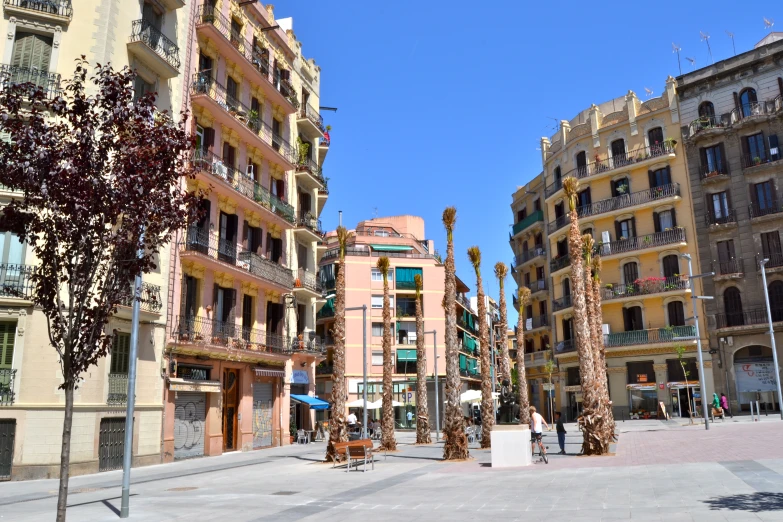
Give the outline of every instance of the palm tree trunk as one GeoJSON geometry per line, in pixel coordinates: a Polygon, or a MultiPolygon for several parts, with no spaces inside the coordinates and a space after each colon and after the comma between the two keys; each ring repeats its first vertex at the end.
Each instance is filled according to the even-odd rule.
{"type": "Polygon", "coordinates": [[[391,315],[389,299],[389,286],[387,274],[384,272],[383,313],[383,340],[382,344],[383,350],[382,415],[381,428],[382,438],[381,447],[387,451],[396,451],[396,442],[394,434],[393,380],[392,381],[393,368],[391,322],[391,315]]]}
{"type": "Polygon", "coordinates": [[[511,369],[507,338],[508,321],[507,312],[507,306],[504,287],[504,279],[500,278],[499,282],[500,288],[499,304],[500,312],[500,323],[499,327],[502,338],[502,342],[498,343],[499,347],[500,369],[500,378],[501,384],[505,381],[511,384],[511,369]]]}
{"type": "Polygon", "coordinates": [[[528,385],[526,375],[525,361],[524,324],[524,306],[520,301],[516,337],[517,343],[516,364],[518,383],[519,424],[530,424],[528,385]]]}
{"type": "Polygon", "coordinates": [[[427,361],[424,335],[424,326],[422,306],[420,292],[420,279],[417,274],[417,290],[415,311],[416,315],[417,374],[416,406],[417,410],[416,424],[417,434],[417,444],[431,444],[431,439],[428,412],[427,395],[427,361]]]}
{"type": "Polygon", "coordinates": [[[492,377],[491,359],[490,354],[492,347],[489,340],[489,333],[485,298],[480,271],[476,267],[477,283],[477,295],[480,343],[481,381],[482,398],[481,402],[482,432],[481,449],[491,448],[491,434],[495,421],[495,412],[493,395],[494,387],[492,377]]]}
{"type": "Polygon", "coordinates": [[[346,428],[345,405],[346,394],[345,389],[345,266],[344,243],[340,250],[338,269],[335,288],[335,321],[333,331],[334,340],[332,386],[332,391],[330,395],[331,415],[329,426],[329,440],[327,446],[326,458],[327,462],[340,460],[334,447],[334,442],[344,442],[348,440],[346,428]]]}
{"type": "Polygon", "coordinates": [[[65,405],[62,438],[60,472],[56,518],[57,522],[65,522],[68,494],[69,472],[70,448],[73,416],[74,394],[73,386],[66,384],[64,391],[65,397],[65,405]]]}
{"type": "Polygon", "coordinates": [[[605,454],[609,452],[611,442],[615,440],[615,425],[610,397],[608,389],[608,376],[606,370],[606,365],[602,326],[603,322],[602,310],[601,285],[600,279],[597,275],[586,283],[592,289],[593,323],[592,343],[597,385],[597,393],[596,402],[597,406],[598,432],[600,439],[599,446],[601,454],[605,454]]]}

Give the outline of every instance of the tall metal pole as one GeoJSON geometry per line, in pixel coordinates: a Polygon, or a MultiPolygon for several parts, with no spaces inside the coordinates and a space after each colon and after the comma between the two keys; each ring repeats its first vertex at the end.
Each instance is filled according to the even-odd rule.
{"type": "Polygon", "coordinates": [[[142,281],[140,272],[135,278],[133,296],[131,337],[130,342],[129,366],[127,399],[126,418],[124,440],[123,471],[121,505],[120,518],[129,518],[130,475],[132,458],[133,430],[133,418],[135,406],[135,390],[138,344],[138,337],[140,306],[140,300],[142,281]]]}
{"type": "Polygon", "coordinates": [[[423,331],[424,335],[431,334],[433,335],[434,354],[434,374],[435,396],[435,413],[436,435],[436,441],[440,440],[439,439],[440,427],[439,404],[438,374],[438,363],[437,340],[437,333],[436,329],[431,331],[423,331]]]}
{"type": "Polygon", "coordinates": [[[783,419],[783,393],[781,393],[781,387],[777,353],[770,304],[766,279],[765,266],[769,259],[763,259],[760,263],[761,267],[761,271],[764,288],[764,292],[769,326],[770,341],[773,355],[774,373],[778,397],[781,419],[783,419]]]}
{"type": "MultiPolygon", "coordinates": [[[[704,422],[706,430],[709,430],[708,408],[705,383],[703,359],[701,341],[699,328],[697,296],[696,296],[692,265],[692,259],[690,254],[682,254],[681,257],[687,259],[689,272],[689,284],[691,292],[695,329],[695,333],[697,344],[697,350],[699,369],[699,378],[702,400],[704,422]]],[[[686,386],[688,385],[686,377],[686,386]]]]}
{"type": "Polygon", "coordinates": [[[366,334],[367,310],[366,304],[362,305],[363,321],[363,398],[364,402],[363,415],[363,433],[362,438],[367,439],[368,410],[367,405],[367,359],[366,355],[367,338],[366,334]]]}

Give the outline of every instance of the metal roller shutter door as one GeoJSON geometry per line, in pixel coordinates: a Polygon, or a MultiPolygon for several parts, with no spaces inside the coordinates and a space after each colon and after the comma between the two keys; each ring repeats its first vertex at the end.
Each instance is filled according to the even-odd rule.
{"type": "Polygon", "coordinates": [[[274,387],[272,383],[253,383],[253,448],[267,447],[272,445],[272,421],[274,397],[273,389],[274,387]]]}
{"type": "Polygon", "coordinates": [[[206,412],[206,394],[202,392],[178,392],[175,402],[174,439],[174,459],[181,459],[204,456],[204,443],[206,412]]]}

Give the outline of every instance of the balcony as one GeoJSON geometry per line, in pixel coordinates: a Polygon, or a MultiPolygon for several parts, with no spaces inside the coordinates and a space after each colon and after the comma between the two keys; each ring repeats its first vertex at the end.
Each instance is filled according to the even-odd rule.
{"type": "Polygon", "coordinates": [[[221,158],[208,151],[194,151],[192,162],[198,171],[207,173],[221,181],[231,188],[292,225],[296,223],[294,210],[292,206],[269,192],[269,190],[259,184],[254,180],[240,171],[224,163],[221,158]]]}
{"type": "Polygon", "coordinates": [[[567,254],[561,255],[554,258],[550,261],[550,275],[555,272],[567,267],[570,266],[570,256],[567,254]]]}
{"type": "Polygon", "coordinates": [[[769,259],[765,266],[765,270],[768,272],[776,272],[780,271],[779,269],[783,268],[783,253],[778,252],[766,254],[760,257],[755,255],[756,265],[760,271],[761,265],[760,263],[764,258],[769,259]]]}
{"type": "Polygon", "coordinates": [[[13,405],[15,397],[13,390],[14,388],[14,381],[17,369],[0,369],[0,406],[8,406],[13,405]]]}
{"type": "MultiPolygon", "coordinates": [[[[742,278],[744,275],[744,263],[742,259],[731,259],[733,260],[714,262],[711,265],[711,270],[714,274],[713,279],[717,281],[731,279],[742,278]]],[[[783,264],[783,259],[780,260],[783,264]]]]}
{"type": "Polygon", "coordinates": [[[324,361],[317,365],[315,369],[316,375],[330,375],[334,372],[334,368],[333,364],[328,364],[324,361]]]}
{"type": "Polygon", "coordinates": [[[18,299],[26,301],[32,301],[34,289],[32,278],[38,267],[30,265],[6,264],[0,264],[0,299],[8,298],[13,299],[18,299]]]}
{"type": "Polygon", "coordinates": [[[624,254],[628,252],[658,248],[685,243],[685,228],[674,227],[673,229],[637,237],[634,237],[597,245],[597,252],[604,257],[624,254]]]}
{"type": "Polygon", "coordinates": [[[555,346],[555,350],[556,354],[561,354],[576,351],[576,344],[574,339],[569,339],[558,342],[555,346]]]}
{"type": "Polygon", "coordinates": [[[725,119],[720,116],[715,116],[714,115],[701,117],[691,122],[688,127],[688,137],[693,138],[699,135],[705,137],[711,136],[723,132],[729,124],[728,118],[725,119]]]}
{"type": "Polygon", "coordinates": [[[540,279],[542,280],[533,281],[529,283],[522,284],[531,291],[531,295],[540,292],[548,290],[547,279],[540,279]]]}
{"type": "Polygon", "coordinates": [[[627,298],[637,298],[641,296],[672,292],[683,291],[690,289],[688,276],[675,276],[666,278],[662,277],[650,277],[638,279],[632,283],[624,284],[606,284],[602,292],[602,300],[605,301],[627,298]]]}
{"type": "Polygon", "coordinates": [[[197,32],[214,42],[221,55],[231,59],[235,56],[239,57],[238,64],[241,68],[244,75],[254,82],[262,85],[271,102],[280,105],[287,114],[292,114],[299,106],[296,94],[288,80],[281,79],[270,65],[270,50],[253,45],[231,30],[231,21],[212,6],[203,4],[196,11],[196,28],[197,32]]]}
{"type": "MultiPolygon", "coordinates": [[[[764,327],[768,325],[768,317],[766,307],[761,307],[748,310],[724,313],[719,313],[715,314],[716,322],[717,329],[740,327],[760,326],[764,327]]],[[[772,308],[771,311],[773,322],[778,322],[783,321],[783,309],[772,308]]]]}
{"type": "Polygon", "coordinates": [[[325,158],[329,150],[330,146],[330,137],[328,131],[326,131],[324,137],[320,139],[319,144],[319,158],[322,165],[325,160],[325,158]]]}
{"type": "Polygon", "coordinates": [[[469,299],[462,294],[457,294],[455,299],[457,303],[466,309],[467,311],[472,312],[471,304],[470,303],[469,299]]]}
{"type": "Polygon", "coordinates": [[[758,173],[766,172],[769,168],[775,168],[780,166],[781,154],[780,156],[779,147],[777,153],[773,153],[766,147],[754,155],[748,154],[743,154],[741,157],[741,162],[742,168],[745,174],[758,173]]]}
{"type": "Polygon", "coordinates": [[[110,373],[108,376],[108,388],[107,405],[121,406],[127,404],[128,378],[128,373],[110,373]]]}
{"type": "Polygon", "coordinates": [[[779,111],[783,108],[781,101],[781,94],[772,100],[764,101],[750,102],[742,105],[741,107],[733,109],[730,114],[730,119],[732,126],[740,128],[747,122],[757,121],[765,119],[767,115],[772,115],[779,111]]]}
{"type": "Polygon", "coordinates": [[[556,312],[564,310],[572,307],[573,305],[572,300],[572,296],[569,294],[553,300],[553,311],[556,312]]]}
{"type": "MultiPolygon", "coordinates": [[[[629,194],[622,194],[612,198],[607,199],[583,206],[577,208],[577,212],[580,219],[613,212],[653,202],[659,202],[666,199],[680,197],[680,187],[678,183],[674,183],[648,189],[642,191],[629,194]]],[[[570,218],[569,214],[564,214],[548,224],[548,233],[552,234],[570,223],[570,218]]]]}
{"type": "Polygon", "coordinates": [[[668,156],[674,157],[676,141],[668,140],[661,144],[657,144],[619,155],[590,163],[583,166],[579,166],[564,174],[560,180],[556,180],[545,189],[545,198],[551,198],[563,188],[562,181],[570,176],[579,179],[607,174],[615,170],[623,168],[639,168],[655,162],[662,157],[668,156]]]}
{"type": "Polygon", "coordinates": [[[521,254],[514,257],[512,263],[512,267],[519,267],[530,261],[539,257],[546,256],[546,249],[541,245],[536,245],[533,249],[524,251],[521,254]]]}
{"type": "Polygon", "coordinates": [[[537,210],[532,213],[526,217],[514,224],[512,231],[512,235],[514,236],[539,223],[543,223],[543,210],[537,210]]]}
{"type": "Polygon", "coordinates": [[[737,221],[736,211],[733,209],[725,209],[722,215],[716,215],[714,210],[709,210],[705,215],[705,224],[709,227],[719,227],[724,228],[730,226],[736,225],[737,221]]]}
{"type": "Polygon", "coordinates": [[[728,161],[720,161],[705,165],[700,165],[700,177],[703,183],[715,182],[728,179],[730,175],[729,165],[728,161]]]}
{"type": "Polygon", "coordinates": [[[187,232],[186,241],[180,246],[183,251],[182,257],[189,255],[194,255],[199,258],[208,260],[217,268],[230,265],[239,276],[249,274],[279,288],[289,291],[293,289],[293,275],[291,270],[244,248],[232,242],[227,241],[214,234],[192,227],[187,232]]]}
{"type": "Polygon", "coordinates": [[[309,104],[303,104],[299,109],[297,113],[297,128],[306,136],[312,139],[323,138],[326,129],[322,117],[316,108],[309,104]]]}
{"type": "Polygon", "coordinates": [[[3,0],[5,12],[11,15],[20,15],[23,17],[34,16],[48,20],[57,23],[66,25],[72,20],[73,14],[72,4],[71,0],[3,0]]]}
{"type": "Polygon", "coordinates": [[[10,86],[24,84],[31,84],[43,90],[47,99],[52,99],[61,94],[60,81],[61,77],[60,74],[40,70],[32,68],[3,64],[0,67],[0,89],[6,89],[10,86]]]}
{"type": "Polygon", "coordinates": [[[532,368],[544,366],[550,358],[549,354],[552,353],[548,350],[541,350],[535,352],[529,353],[525,353],[524,357],[525,359],[525,368],[532,368]]]}
{"type": "Polygon", "coordinates": [[[272,128],[260,119],[254,110],[227,93],[226,87],[211,78],[212,71],[202,71],[192,75],[191,92],[194,103],[198,103],[213,111],[230,117],[223,117],[224,123],[240,122],[239,128],[245,140],[251,144],[261,144],[262,151],[267,159],[274,160],[286,170],[293,169],[297,160],[297,152],[285,139],[273,132],[272,128]]]}
{"type": "Polygon", "coordinates": [[[197,353],[221,357],[240,357],[245,360],[252,359],[261,360],[272,355],[280,355],[286,358],[295,353],[324,354],[325,350],[323,343],[317,336],[305,337],[311,334],[301,334],[295,339],[258,329],[243,327],[237,324],[200,317],[179,316],[174,331],[177,343],[173,349],[179,353],[197,353]]]}
{"type": "Polygon", "coordinates": [[[321,296],[323,292],[322,286],[320,281],[316,274],[313,273],[302,268],[299,268],[295,279],[293,288],[294,292],[304,294],[308,297],[313,297],[317,298],[321,296]]]}
{"type": "Polygon", "coordinates": [[[756,219],[768,217],[771,219],[779,217],[783,212],[783,208],[780,203],[773,199],[771,201],[767,201],[763,203],[756,203],[749,205],[750,219],[756,219]]]}
{"type": "Polygon", "coordinates": [[[295,231],[309,241],[317,241],[322,240],[325,234],[322,228],[321,221],[319,220],[309,212],[301,213],[296,222],[296,227],[295,231]]]}
{"type": "Polygon", "coordinates": [[[684,337],[695,337],[696,333],[695,326],[688,325],[686,326],[680,326],[659,328],[622,332],[604,335],[604,344],[605,348],[613,348],[638,345],[651,344],[680,342],[675,340],[675,338],[684,337]]]}
{"type": "Polygon", "coordinates": [[[541,328],[550,327],[549,315],[545,314],[525,319],[525,331],[529,332],[541,328]]]}
{"type": "MultiPolygon", "coordinates": [[[[142,282],[140,300],[140,309],[141,311],[159,314],[162,309],[162,298],[160,286],[154,285],[146,282],[142,282]]],[[[120,302],[120,306],[132,308],[134,300],[133,287],[130,287],[120,302]]]]}
{"type": "Polygon", "coordinates": [[[306,157],[300,157],[296,164],[296,178],[303,186],[309,189],[317,188],[320,189],[325,186],[325,181],[323,177],[321,168],[313,159],[306,157]]]}
{"type": "Polygon", "coordinates": [[[161,78],[170,79],[178,76],[180,65],[179,48],[174,42],[162,34],[159,29],[154,26],[152,22],[143,19],[133,21],[131,34],[129,39],[128,50],[138,58],[161,78]]]}

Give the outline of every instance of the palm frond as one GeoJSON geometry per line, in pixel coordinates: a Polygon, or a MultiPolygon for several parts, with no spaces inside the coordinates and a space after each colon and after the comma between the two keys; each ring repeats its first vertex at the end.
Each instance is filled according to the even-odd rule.
{"type": "Polygon", "coordinates": [[[569,206],[570,210],[574,210],[576,207],[576,202],[577,194],[579,187],[579,181],[574,177],[572,176],[565,179],[562,183],[565,194],[569,201],[569,206]]]}
{"type": "Polygon", "coordinates": [[[473,246],[469,247],[467,252],[469,259],[477,273],[480,269],[481,259],[481,252],[479,246],[473,246]]]}
{"type": "Polygon", "coordinates": [[[389,264],[389,258],[384,256],[378,259],[376,266],[381,273],[385,280],[388,276],[389,264]]]}
{"type": "Polygon", "coordinates": [[[506,277],[508,273],[508,268],[504,263],[499,261],[495,264],[494,269],[495,274],[499,281],[502,286],[506,277]]]}
{"type": "Polygon", "coordinates": [[[338,226],[336,230],[336,235],[338,240],[340,259],[344,258],[347,242],[351,235],[346,228],[342,226],[338,226]]]}
{"type": "Polygon", "coordinates": [[[456,207],[448,207],[443,211],[442,220],[447,232],[448,239],[451,240],[454,228],[456,223],[457,217],[457,211],[456,207]]]}
{"type": "Polygon", "coordinates": [[[600,256],[594,256],[592,260],[592,267],[593,277],[595,281],[600,281],[600,275],[602,267],[602,261],[600,256]]]}
{"type": "Polygon", "coordinates": [[[524,306],[527,306],[529,303],[531,292],[529,288],[523,286],[518,289],[518,302],[520,314],[521,314],[524,306]]]}
{"type": "Polygon", "coordinates": [[[586,262],[586,266],[588,267],[592,265],[592,257],[594,246],[594,241],[593,236],[587,233],[583,235],[583,257],[586,262]]]}
{"type": "Polygon", "coordinates": [[[418,273],[414,275],[414,281],[417,299],[420,298],[421,291],[423,287],[422,276],[418,273]]]}

